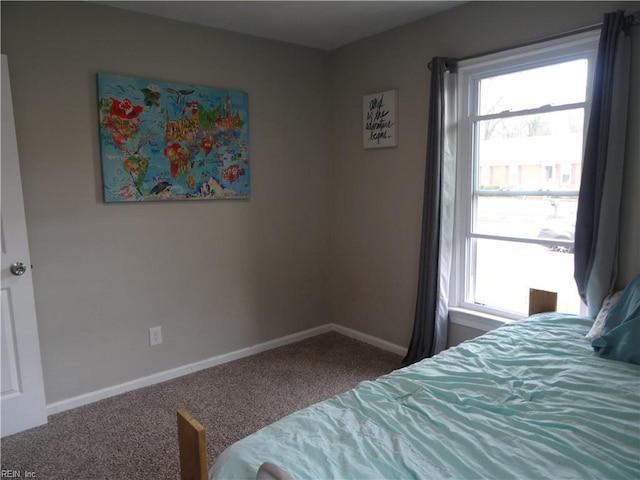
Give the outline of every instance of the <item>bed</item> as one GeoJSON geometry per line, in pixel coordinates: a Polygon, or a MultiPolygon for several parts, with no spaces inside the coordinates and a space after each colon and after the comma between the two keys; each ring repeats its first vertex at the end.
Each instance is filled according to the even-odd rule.
{"type": "MultiPolygon", "coordinates": [[[[371,381],[364,382],[348,392],[296,412],[228,447],[208,470],[209,479],[264,478],[325,479],[427,478],[441,479],[565,478],[640,479],[640,365],[602,357],[606,347],[597,354],[585,337],[595,323],[589,318],[552,312],[539,314],[504,326],[427,359],[371,381]]],[[[622,325],[640,323],[640,275],[637,282],[637,305],[631,318],[618,319],[618,325],[603,326],[602,339],[622,325]]],[[[626,342],[640,352],[640,336],[626,342]]],[[[189,459],[183,462],[189,468],[198,460],[189,459]]],[[[626,333],[634,336],[638,331],[636,325],[626,333]]],[[[186,421],[191,425],[200,425],[190,417],[186,421]]]]}

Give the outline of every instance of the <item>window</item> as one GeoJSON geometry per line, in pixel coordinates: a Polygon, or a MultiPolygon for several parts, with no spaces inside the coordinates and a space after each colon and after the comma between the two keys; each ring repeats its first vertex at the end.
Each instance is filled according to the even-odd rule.
{"type": "Polygon", "coordinates": [[[558,291],[558,310],[579,313],[582,308],[573,277],[573,244],[584,140],[588,114],[592,76],[599,34],[587,33],[556,41],[460,62],[458,66],[458,142],[456,204],[451,306],[506,318],[519,318],[527,313],[529,287],[558,291]]]}

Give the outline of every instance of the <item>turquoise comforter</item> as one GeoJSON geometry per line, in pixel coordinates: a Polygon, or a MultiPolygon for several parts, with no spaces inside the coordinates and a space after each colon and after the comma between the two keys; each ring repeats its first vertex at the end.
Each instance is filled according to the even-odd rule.
{"type": "Polygon", "coordinates": [[[363,382],[353,390],[295,413],[234,444],[222,453],[210,470],[210,479],[255,478],[258,467],[265,461],[275,463],[296,479],[389,479],[412,478],[447,479],[588,479],[640,479],[640,366],[603,359],[594,355],[589,343],[583,339],[592,322],[582,317],[557,314],[543,314],[505,326],[423,361],[380,378],[374,382],[363,382]]]}

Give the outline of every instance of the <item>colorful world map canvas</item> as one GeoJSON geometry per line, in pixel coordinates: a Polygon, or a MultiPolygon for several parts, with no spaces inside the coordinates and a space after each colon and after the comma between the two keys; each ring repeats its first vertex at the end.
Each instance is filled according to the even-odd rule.
{"type": "Polygon", "coordinates": [[[248,93],[231,90],[210,88],[99,73],[97,77],[98,84],[101,156],[105,202],[124,202],[154,200],[181,200],[250,198],[248,104],[248,93]]]}

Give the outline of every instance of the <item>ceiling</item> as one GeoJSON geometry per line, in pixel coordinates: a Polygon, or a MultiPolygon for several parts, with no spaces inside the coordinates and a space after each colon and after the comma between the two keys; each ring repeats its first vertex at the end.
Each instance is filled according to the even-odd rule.
{"type": "Polygon", "coordinates": [[[100,1],[96,3],[187,22],[292,43],[324,50],[331,50],[350,43],[449,9],[466,2],[462,1],[382,1],[345,1],[341,0],[323,1],[100,1]]]}

